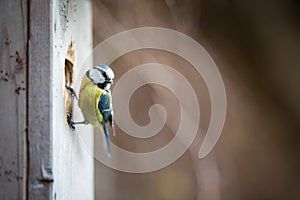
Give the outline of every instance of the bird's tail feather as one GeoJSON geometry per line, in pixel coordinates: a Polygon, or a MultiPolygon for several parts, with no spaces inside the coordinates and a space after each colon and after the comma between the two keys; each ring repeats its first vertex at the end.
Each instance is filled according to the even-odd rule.
{"type": "Polygon", "coordinates": [[[111,154],[111,150],[110,141],[109,135],[106,124],[105,122],[102,122],[104,135],[102,136],[104,136],[103,141],[105,150],[108,156],[109,158],[111,154]]]}

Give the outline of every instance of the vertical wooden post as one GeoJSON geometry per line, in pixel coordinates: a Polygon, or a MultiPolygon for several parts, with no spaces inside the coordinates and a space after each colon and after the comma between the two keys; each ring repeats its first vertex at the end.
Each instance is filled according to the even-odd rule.
{"type": "Polygon", "coordinates": [[[0,11],[1,15],[0,22],[0,103],[0,160],[0,199],[22,199],[25,195],[25,191],[23,188],[25,179],[24,176],[25,166],[24,143],[26,142],[25,131],[26,89],[26,80],[25,73],[27,66],[27,49],[26,45],[27,39],[27,0],[23,1],[1,1],[0,6],[0,11]]]}
{"type": "MultiPolygon", "coordinates": [[[[79,88],[81,81],[81,76],[86,72],[82,71],[82,63],[86,63],[85,67],[92,67],[92,59],[87,59],[92,50],[92,32],[91,1],[75,0],[53,0],[53,44],[52,91],[52,107],[51,111],[52,115],[53,153],[53,173],[54,177],[53,192],[53,197],[59,199],[94,199],[94,170],[93,166],[94,160],[93,155],[88,152],[83,141],[85,136],[92,136],[86,140],[93,141],[93,127],[85,125],[77,125],[75,131],[72,131],[65,122],[65,103],[64,94],[66,82],[74,88],[75,92],[79,95],[79,88]],[[65,76],[65,60],[72,61],[74,79],[70,80],[71,76],[65,76]],[[72,51],[73,56],[70,56],[68,52],[72,40],[72,51]]],[[[77,100],[73,99],[74,103],[67,106],[72,110],[74,121],[82,121],[83,119],[79,109],[77,100]]]]}
{"type": "MultiPolygon", "coordinates": [[[[81,142],[79,135],[71,131],[65,122],[64,101],[64,86],[65,82],[64,65],[67,48],[73,37],[75,51],[74,58],[77,69],[73,70],[76,78],[81,68],[80,63],[84,61],[92,50],[91,2],[79,0],[49,0],[43,1],[35,0],[25,1],[3,1],[0,5],[1,18],[0,23],[0,112],[0,199],[94,199],[93,176],[93,156],[86,151],[81,142]]],[[[76,128],[77,133],[84,133],[92,136],[93,127],[87,126],[76,128]]],[[[78,102],[74,101],[74,105],[69,105],[76,108],[78,102]]],[[[76,119],[80,119],[81,115],[75,115],[76,119]]],[[[93,136],[87,139],[92,141],[93,136]]],[[[92,62],[86,62],[92,66],[92,62]]]]}
{"type": "Polygon", "coordinates": [[[52,154],[53,140],[52,142],[51,119],[51,105],[52,107],[51,95],[52,61],[52,41],[53,37],[52,30],[52,1],[47,1],[31,0],[29,6],[29,25],[28,56],[28,114],[28,182],[28,199],[48,199],[52,197],[53,174],[52,154]]]}
{"type": "MultiPolygon", "coordinates": [[[[65,84],[65,61],[68,47],[72,39],[74,50],[74,78],[80,72],[80,65],[92,50],[92,41],[91,12],[90,1],[74,0],[52,0],[44,1],[32,0],[30,3],[30,18],[29,22],[30,36],[29,40],[28,101],[28,142],[29,157],[28,180],[28,199],[93,199],[93,156],[87,153],[80,140],[81,140],[78,133],[83,132],[87,134],[92,133],[92,128],[88,126],[84,127],[76,127],[77,133],[72,131],[65,122],[65,102],[64,98],[65,84]]],[[[76,101],[74,101],[74,107],[78,107],[76,101]]],[[[81,116],[72,116],[79,120],[81,116]]]]}

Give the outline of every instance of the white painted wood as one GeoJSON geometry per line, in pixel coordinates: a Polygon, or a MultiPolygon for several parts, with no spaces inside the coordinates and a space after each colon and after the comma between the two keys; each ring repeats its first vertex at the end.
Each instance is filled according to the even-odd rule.
{"type": "MultiPolygon", "coordinates": [[[[93,144],[93,127],[79,124],[74,132],[70,131],[65,122],[64,109],[64,63],[68,45],[73,41],[75,53],[74,59],[75,63],[74,68],[75,73],[74,78],[74,86],[82,81],[76,78],[81,70],[81,64],[91,52],[92,48],[92,34],[91,1],[74,0],[72,1],[55,0],[53,3],[53,25],[52,29],[53,33],[53,49],[52,94],[52,117],[53,147],[53,172],[54,178],[53,199],[88,199],[94,199],[94,160],[92,155],[88,153],[83,144],[79,135],[84,135],[89,143],[93,144]]],[[[80,114],[74,114],[74,121],[79,121],[83,119],[80,114]]],[[[74,104],[74,110],[80,113],[78,103],[75,99],[74,104]]],[[[92,59],[85,62],[92,67],[92,59]]],[[[79,88],[74,87],[77,93],[79,88]]]]}

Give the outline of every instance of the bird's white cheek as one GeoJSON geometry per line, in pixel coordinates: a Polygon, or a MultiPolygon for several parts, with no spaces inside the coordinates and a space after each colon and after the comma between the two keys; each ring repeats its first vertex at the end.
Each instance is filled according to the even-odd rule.
{"type": "Polygon", "coordinates": [[[110,90],[111,84],[107,84],[105,87],[105,90],[110,90]]]}

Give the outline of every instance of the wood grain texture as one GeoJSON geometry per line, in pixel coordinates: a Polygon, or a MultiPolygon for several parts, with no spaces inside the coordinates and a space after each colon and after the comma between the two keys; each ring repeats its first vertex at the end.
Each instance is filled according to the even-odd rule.
{"type": "MultiPolygon", "coordinates": [[[[63,90],[64,75],[63,71],[64,67],[65,54],[59,54],[65,51],[73,33],[77,33],[73,38],[78,45],[77,54],[75,60],[83,61],[92,48],[90,2],[78,0],[71,1],[67,0],[52,0],[42,1],[34,0],[24,1],[3,1],[0,5],[1,16],[0,21],[0,112],[0,199],[93,199],[93,157],[87,153],[81,145],[78,135],[72,133],[69,128],[64,122],[63,95],[61,95],[63,90]],[[82,30],[83,24],[86,29],[82,30]]],[[[81,127],[78,131],[92,134],[92,127],[81,127]]]]}
{"type": "Polygon", "coordinates": [[[51,14],[52,8],[52,4],[50,0],[44,1],[32,0],[29,5],[30,9],[29,30],[30,32],[28,53],[29,57],[28,68],[28,119],[28,154],[29,158],[28,175],[28,199],[50,199],[52,196],[52,185],[53,181],[52,170],[52,144],[51,119],[51,97],[51,87],[52,45],[52,32],[50,28],[52,24],[52,18],[51,14]]]}
{"type": "Polygon", "coordinates": [[[0,137],[1,135],[0,144],[0,199],[22,199],[25,191],[24,176],[25,168],[24,164],[25,160],[24,153],[25,123],[26,93],[26,82],[25,73],[27,65],[26,61],[27,49],[26,45],[27,37],[27,6],[26,8],[27,0],[23,1],[2,1],[0,5],[0,11],[1,15],[0,22],[0,98],[0,137]]]}

